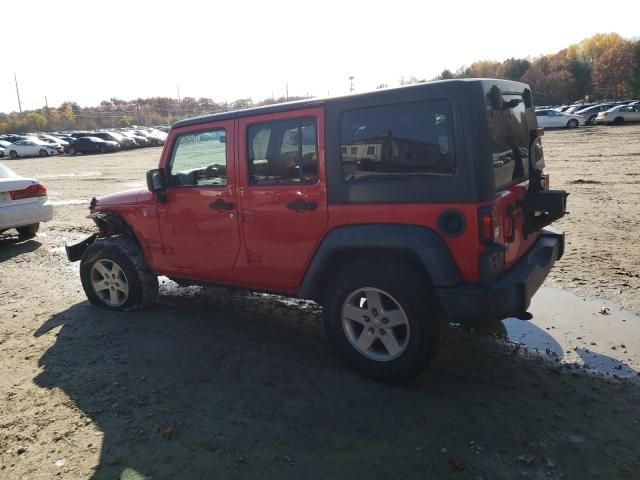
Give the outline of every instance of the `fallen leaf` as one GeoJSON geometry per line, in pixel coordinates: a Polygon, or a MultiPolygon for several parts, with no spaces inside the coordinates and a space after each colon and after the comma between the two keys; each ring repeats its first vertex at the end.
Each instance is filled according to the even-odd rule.
{"type": "Polygon", "coordinates": [[[531,465],[535,460],[535,456],[528,454],[524,454],[519,456],[518,456],[517,460],[522,463],[526,465],[531,465]]]}

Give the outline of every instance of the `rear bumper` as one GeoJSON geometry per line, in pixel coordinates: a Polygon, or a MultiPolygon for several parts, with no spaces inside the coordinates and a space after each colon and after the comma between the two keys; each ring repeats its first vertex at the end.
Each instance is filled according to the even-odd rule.
{"type": "Polygon", "coordinates": [[[473,284],[465,284],[451,288],[437,288],[436,292],[447,316],[453,321],[471,325],[496,321],[523,313],[528,309],[532,297],[542,284],[556,261],[560,259],[564,252],[564,234],[548,227],[544,229],[541,236],[526,254],[504,275],[497,282],[490,286],[481,286],[473,284]]]}
{"type": "Polygon", "coordinates": [[[9,206],[0,208],[0,230],[26,226],[51,220],[53,216],[53,207],[49,201],[29,203],[20,205],[9,206]]]}

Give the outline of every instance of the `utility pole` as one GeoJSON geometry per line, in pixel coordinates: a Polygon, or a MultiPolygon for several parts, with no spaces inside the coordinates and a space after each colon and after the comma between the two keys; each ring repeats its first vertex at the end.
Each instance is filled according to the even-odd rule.
{"type": "Polygon", "coordinates": [[[289,96],[288,89],[288,82],[286,82],[285,85],[286,100],[288,101],[289,96]]]}
{"type": "Polygon", "coordinates": [[[46,95],[45,98],[45,108],[47,119],[47,127],[50,132],[51,130],[51,126],[50,113],[48,105],[48,100],[46,95]]]}
{"type": "Polygon", "coordinates": [[[138,121],[138,125],[141,126],[142,126],[141,116],[140,112],[140,108],[139,104],[136,104],[137,113],[138,121]]]}
{"type": "Polygon", "coordinates": [[[20,98],[17,80],[16,74],[14,71],[14,78],[16,89],[17,97],[19,108],[20,113],[22,113],[21,101],[20,98]]]}
{"type": "Polygon", "coordinates": [[[180,111],[181,109],[181,102],[180,87],[178,83],[177,87],[178,103],[178,107],[180,111]]]}
{"type": "Polygon", "coordinates": [[[350,92],[353,93],[354,91],[354,83],[353,85],[354,76],[349,76],[350,84],[350,92]]]}

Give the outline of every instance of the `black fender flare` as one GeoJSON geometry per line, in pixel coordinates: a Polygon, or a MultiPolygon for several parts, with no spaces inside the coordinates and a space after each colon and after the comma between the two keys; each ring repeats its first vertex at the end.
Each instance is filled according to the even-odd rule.
{"type": "Polygon", "coordinates": [[[433,287],[451,287],[462,283],[460,274],[448,248],[440,236],[433,230],[422,226],[412,225],[368,224],[341,227],[331,231],[324,238],[317,249],[306,271],[297,296],[306,299],[319,300],[323,287],[324,274],[332,259],[339,255],[351,252],[355,255],[359,252],[398,254],[408,256],[419,263],[425,270],[433,287]]]}
{"type": "Polygon", "coordinates": [[[133,231],[129,225],[118,212],[107,211],[98,211],[90,214],[89,216],[100,230],[101,236],[111,236],[117,234],[121,234],[135,238],[133,231]]]}

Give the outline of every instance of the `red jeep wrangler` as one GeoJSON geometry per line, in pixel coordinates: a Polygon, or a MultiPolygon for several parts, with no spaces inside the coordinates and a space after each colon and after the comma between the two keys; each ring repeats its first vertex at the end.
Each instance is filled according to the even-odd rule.
{"type": "Polygon", "coordinates": [[[466,323],[491,322],[510,316],[525,316],[532,297],[563,252],[564,236],[545,227],[565,214],[566,192],[547,190],[548,178],[542,174],[544,159],[531,93],[526,84],[492,79],[443,81],[324,100],[312,100],[224,113],[180,121],[171,128],[158,168],[147,173],[148,189],[116,193],[91,201],[91,213],[99,232],[66,248],[69,260],[81,260],[80,275],[88,299],[95,305],[112,310],[132,310],[151,306],[158,292],[158,274],[185,284],[225,285],[315,300],[322,305],[326,334],[333,347],[360,373],[381,380],[403,379],[419,373],[437,353],[444,320],[466,323]]]}

